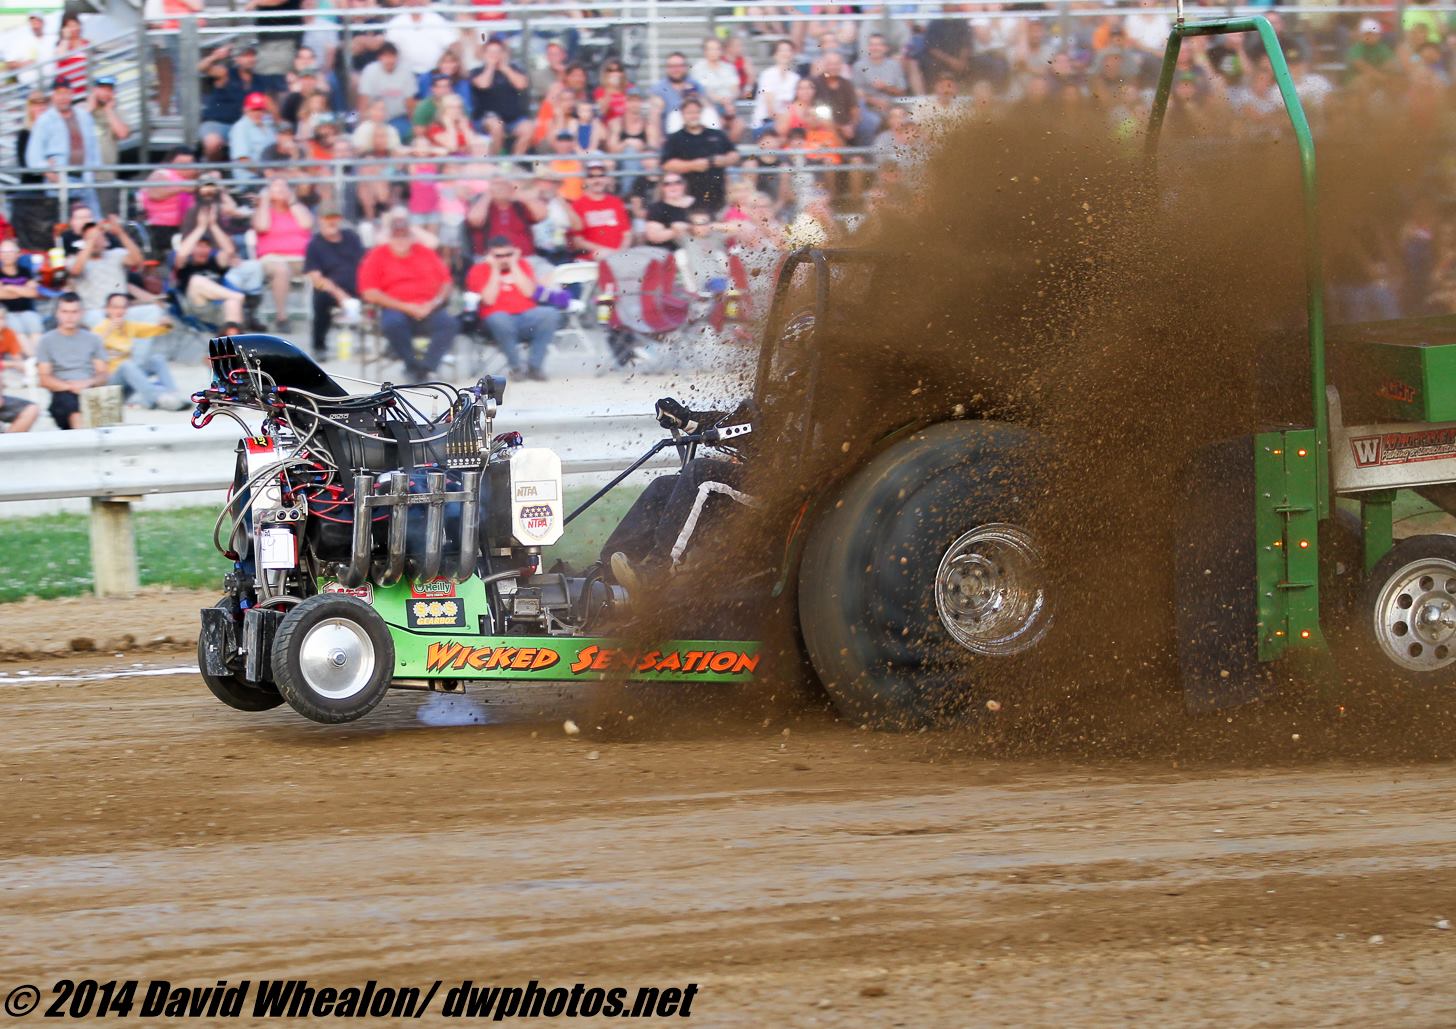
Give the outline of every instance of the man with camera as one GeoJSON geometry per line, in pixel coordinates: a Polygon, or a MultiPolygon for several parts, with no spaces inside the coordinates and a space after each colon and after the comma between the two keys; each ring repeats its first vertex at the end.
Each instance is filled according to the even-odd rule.
{"type": "Polygon", "coordinates": [[[522,374],[522,344],[529,348],[524,369],[525,378],[537,381],[546,381],[543,366],[549,344],[563,324],[563,309],[571,303],[569,295],[537,280],[519,249],[506,236],[495,236],[489,242],[485,259],[470,270],[466,284],[467,291],[479,295],[479,311],[483,323],[506,356],[513,374],[522,374]]]}

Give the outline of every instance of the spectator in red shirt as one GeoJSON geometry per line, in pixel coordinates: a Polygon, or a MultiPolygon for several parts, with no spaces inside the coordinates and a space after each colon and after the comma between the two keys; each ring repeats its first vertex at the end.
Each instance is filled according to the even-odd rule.
{"type": "Polygon", "coordinates": [[[513,374],[521,373],[521,343],[529,345],[525,378],[545,382],[543,366],[549,344],[563,325],[562,310],[537,300],[551,292],[540,285],[517,247],[505,236],[491,238],[485,260],[473,267],[467,278],[467,291],[480,294],[480,317],[493,338],[505,353],[513,374]]]}
{"type": "Polygon", "coordinates": [[[406,211],[391,211],[386,220],[387,242],[370,250],[358,269],[357,283],[362,301],[380,307],[380,327],[393,352],[402,360],[410,377],[420,381],[433,375],[458,333],[458,322],[445,306],[453,288],[447,266],[434,251],[414,240],[406,211]],[[423,360],[414,352],[412,340],[417,334],[429,335],[429,348],[423,360]]]}
{"type": "Polygon", "coordinates": [[[587,162],[583,195],[571,203],[574,217],[573,235],[580,250],[586,258],[599,259],[619,251],[626,245],[631,226],[631,218],[622,200],[607,190],[610,183],[607,164],[600,162],[587,162]]]}

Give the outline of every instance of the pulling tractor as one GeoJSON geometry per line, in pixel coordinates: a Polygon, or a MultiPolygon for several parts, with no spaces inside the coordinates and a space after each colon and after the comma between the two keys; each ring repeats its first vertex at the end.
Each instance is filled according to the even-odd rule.
{"type": "MultiPolygon", "coordinates": [[[[438,386],[448,414],[427,419],[399,387],[350,395],[291,344],[272,336],[239,336],[212,341],[213,385],[199,396],[198,422],[237,405],[265,413],[264,429],[241,440],[234,488],[215,535],[234,565],[222,601],[204,612],[198,657],[208,688],[231,707],[260,711],[286,702],[311,719],[333,723],[363,716],[392,687],[454,691],[473,681],[541,682],[621,676],[659,682],[747,682],[768,672],[759,640],[701,638],[622,641],[620,630],[631,600],[604,570],[543,570],[543,551],[560,538],[567,519],[559,458],[493,429],[503,385],[487,378],[467,389],[438,386]]],[[[1313,138],[1276,35],[1264,17],[1176,24],[1169,37],[1147,138],[1156,149],[1181,44],[1188,37],[1253,32],[1262,39],[1298,144],[1305,230],[1309,421],[1210,445],[1187,491],[1187,519],[1172,555],[1178,668],[1191,710],[1221,709],[1265,694],[1279,662],[1326,649],[1331,606],[1320,593],[1333,561],[1354,564],[1352,636],[1383,676],[1442,684],[1456,680],[1456,536],[1420,535],[1395,541],[1393,504],[1404,489],[1456,513],[1456,317],[1326,328],[1313,138]],[[1355,559],[1327,542],[1338,522],[1337,498],[1360,510],[1355,559]]],[[[769,545],[746,548],[734,588],[792,602],[805,655],[835,704],[853,721],[892,726],[930,725],[967,708],[977,689],[1042,654],[1071,595],[1059,595],[1036,527],[1038,439],[1031,427],[960,411],[925,417],[855,447],[856,465],[801,491],[769,545]]],[[[813,249],[792,253],[781,267],[758,364],[753,402],[776,417],[774,475],[791,481],[843,437],[824,433],[819,416],[836,403],[816,336],[852,329],[854,305],[830,305],[831,284],[876,259],[860,251],[813,249]]],[[[654,446],[713,447],[727,430],[710,428],[654,446]]]]}

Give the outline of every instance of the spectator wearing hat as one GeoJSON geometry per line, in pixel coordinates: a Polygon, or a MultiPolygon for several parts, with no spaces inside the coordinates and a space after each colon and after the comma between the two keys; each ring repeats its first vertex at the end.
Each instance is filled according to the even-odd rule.
{"type": "Polygon", "coordinates": [[[629,240],[631,227],[631,218],[623,201],[610,192],[611,181],[608,166],[602,162],[587,162],[583,194],[571,204],[574,216],[573,239],[576,247],[584,257],[600,260],[625,248],[629,240]]]}
{"type": "Polygon", "coordinates": [[[1392,60],[1395,55],[1394,51],[1383,39],[1383,30],[1379,21],[1371,17],[1365,17],[1359,22],[1358,37],[1346,52],[1346,74],[1348,83],[1375,86],[1382,84],[1392,75],[1399,72],[1392,60]]]}
{"type": "MultiPolygon", "coordinates": [[[[115,80],[112,76],[102,76],[95,79],[90,92],[82,106],[91,114],[97,135],[100,163],[108,166],[119,162],[119,144],[130,137],[132,130],[116,107],[115,80]]],[[[119,213],[120,208],[118,190],[101,187],[98,191],[103,214],[119,213]]],[[[108,183],[115,180],[115,171],[99,170],[93,173],[96,183],[108,183]]]]}
{"type": "Polygon", "coordinates": [[[686,181],[688,192],[702,205],[715,210],[722,205],[726,194],[726,168],[738,164],[739,156],[728,136],[722,130],[705,127],[702,120],[703,100],[689,96],[682,104],[683,128],[667,137],[662,150],[662,167],[664,172],[681,174],[686,181]]]}
{"type": "Polygon", "coordinates": [[[215,171],[205,171],[197,177],[193,201],[184,214],[181,230],[184,235],[189,233],[203,220],[217,223],[223,232],[230,234],[235,227],[241,233],[244,218],[242,210],[232,196],[224,187],[220,174],[215,171]]]}
{"type": "Polygon", "coordinates": [[[231,126],[243,117],[245,101],[250,94],[259,93],[265,96],[280,85],[273,78],[255,72],[258,54],[256,48],[249,46],[234,50],[229,44],[216,48],[198,63],[198,72],[206,77],[199,136],[214,134],[226,136],[231,126]]]}
{"type": "Polygon", "coordinates": [[[317,233],[310,239],[305,254],[304,271],[313,286],[312,303],[312,350],[319,359],[326,357],[326,341],[334,310],[340,308],[352,315],[356,314],[359,301],[357,273],[366,253],[357,232],[345,226],[342,209],[337,203],[330,201],[320,204],[317,233]]]}
{"type": "MultiPolygon", "coordinates": [[[[512,142],[513,153],[524,154],[530,146],[533,124],[526,102],[529,81],[525,72],[511,63],[507,49],[501,40],[492,37],[482,49],[482,65],[470,72],[471,118],[492,138],[497,153],[506,152],[508,137],[512,142]]],[[[558,47],[563,69],[565,52],[558,47]]]]}
{"type": "Polygon", "coordinates": [[[549,173],[560,188],[560,195],[570,202],[578,198],[582,191],[582,164],[578,157],[581,151],[577,138],[570,130],[564,129],[556,133],[552,141],[552,157],[546,166],[549,173]]]}
{"type": "Polygon", "coordinates": [[[66,82],[57,79],[52,92],[50,107],[36,119],[30,134],[24,157],[27,167],[45,172],[46,181],[55,184],[65,179],[72,199],[79,199],[99,211],[99,203],[92,185],[92,173],[88,170],[62,173],[53,169],[65,166],[88,168],[100,163],[99,143],[94,120],[90,112],[73,104],[73,92],[66,82]]]}
{"type": "Polygon", "coordinates": [[[80,394],[87,389],[107,384],[109,376],[102,339],[82,327],[84,311],[81,297],[68,291],[59,297],[56,308],[57,327],[40,338],[36,354],[40,385],[51,393],[50,413],[58,428],[67,430],[81,427],[80,394]]]}
{"type": "Polygon", "coordinates": [[[458,334],[458,322],[445,306],[454,288],[448,268],[435,252],[414,239],[407,212],[395,210],[385,218],[386,242],[370,250],[358,268],[357,284],[363,301],[380,307],[380,326],[391,349],[402,360],[410,377],[422,379],[434,373],[458,334]],[[412,339],[421,333],[429,337],[429,349],[422,360],[414,351],[412,339]]]}
{"type": "MultiPolygon", "coordinates": [[[[130,293],[129,273],[139,270],[144,265],[144,256],[137,244],[123,228],[118,217],[111,214],[103,223],[89,222],[82,226],[80,248],[66,263],[70,286],[84,303],[89,322],[103,318],[107,297],[116,292],[130,293]]],[[[134,309],[133,314],[138,321],[156,322],[161,320],[161,310],[154,306],[134,309]]]]}
{"type": "Polygon", "coordinates": [[[503,350],[513,373],[538,381],[545,381],[544,363],[549,345],[564,322],[560,307],[542,301],[560,291],[551,291],[547,284],[539,282],[521,252],[504,235],[490,238],[486,258],[471,269],[466,279],[466,289],[480,296],[480,315],[492,338],[503,350]],[[523,345],[527,348],[524,365],[521,352],[523,345]]]}
{"type": "Polygon", "coordinates": [[[361,111],[367,110],[375,103],[383,104],[385,117],[395,129],[401,140],[409,139],[411,132],[410,115],[416,105],[417,77],[401,61],[395,43],[387,42],[378,49],[378,58],[361,72],[358,88],[361,111]]]}
{"type": "MultiPolygon", "coordinates": [[[[230,128],[228,136],[228,148],[231,160],[235,166],[259,161],[268,147],[276,141],[276,133],[269,113],[269,102],[262,93],[251,93],[245,98],[243,116],[230,128]]],[[[243,167],[234,167],[234,177],[240,180],[257,179],[257,174],[243,167]]]]}
{"type": "Polygon", "coordinates": [[[529,256],[535,253],[531,227],[547,215],[545,209],[532,194],[521,192],[519,176],[511,170],[503,170],[491,182],[489,192],[475,201],[466,213],[464,251],[468,259],[478,259],[486,253],[489,239],[505,236],[516,249],[529,256]]]}

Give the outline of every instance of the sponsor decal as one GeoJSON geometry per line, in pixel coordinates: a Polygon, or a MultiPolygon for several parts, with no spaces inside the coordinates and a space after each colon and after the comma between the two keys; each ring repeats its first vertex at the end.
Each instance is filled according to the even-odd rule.
{"type": "Polygon", "coordinates": [[[274,446],[274,441],[268,437],[263,436],[245,438],[244,443],[248,452],[253,453],[271,451],[274,446]]]}
{"type": "Polygon", "coordinates": [[[516,483],[514,487],[514,502],[539,501],[553,501],[558,499],[557,483],[553,480],[539,480],[516,483]]]}
{"type": "MultiPolygon", "coordinates": [[[[581,648],[569,665],[555,674],[595,678],[609,672],[620,671],[635,675],[670,672],[691,675],[753,675],[756,671],[761,656],[736,650],[638,651],[592,644],[581,648]]],[[[554,668],[562,662],[561,652],[547,647],[476,646],[456,641],[429,642],[426,654],[426,672],[461,671],[468,669],[480,672],[536,672],[554,668]]]]}
{"type": "Polygon", "coordinates": [[[407,622],[410,628],[419,629],[442,628],[465,628],[465,606],[462,600],[453,598],[444,599],[412,599],[406,603],[407,622]]]}
{"type": "Polygon", "coordinates": [[[544,538],[551,530],[554,520],[553,508],[545,503],[540,505],[529,505],[522,508],[520,514],[520,521],[523,531],[532,538],[539,539],[544,538]]]}
{"type": "Polygon", "coordinates": [[[1390,466],[1456,458],[1456,427],[1396,432],[1350,438],[1350,444],[1356,467],[1390,466]]]}
{"type": "Polygon", "coordinates": [[[325,583],[321,591],[325,593],[336,593],[355,597],[371,605],[374,599],[373,584],[367,582],[357,587],[347,587],[336,581],[331,580],[325,583]]]}
{"type": "Polygon", "coordinates": [[[519,671],[539,671],[553,667],[560,662],[560,654],[555,650],[543,647],[524,647],[494,646],[474,647],[468,644],[452,641],[431,643],[427,647],[426,671],[440,672],[449,669],[461,670],[468,668],[478,671],[506,670],[519,671]]]}
{"type": "Polygon", "coordinates": [[[1416,388],[1399,380],[1388,380],[1377,389],[1376,395],[1381,398],[1407,404],[1414,404],[1419,394],[1416,388]]]}
{"type": "Polygon", "coordinates": [[[415,598],[440,598],[456,596],[455,583],[450,578],[438,577],[434,579],[411,583],[411,596],[415,598]]]}
{"type": "Polygon", "coordinates": [[[582,649],[570,668],[572,675],[625,669],[638,674],[665,672],[735,674],[754,674],[761,656],[737,651],[653,651],[641,652],[590,645],[582,649]]]}

